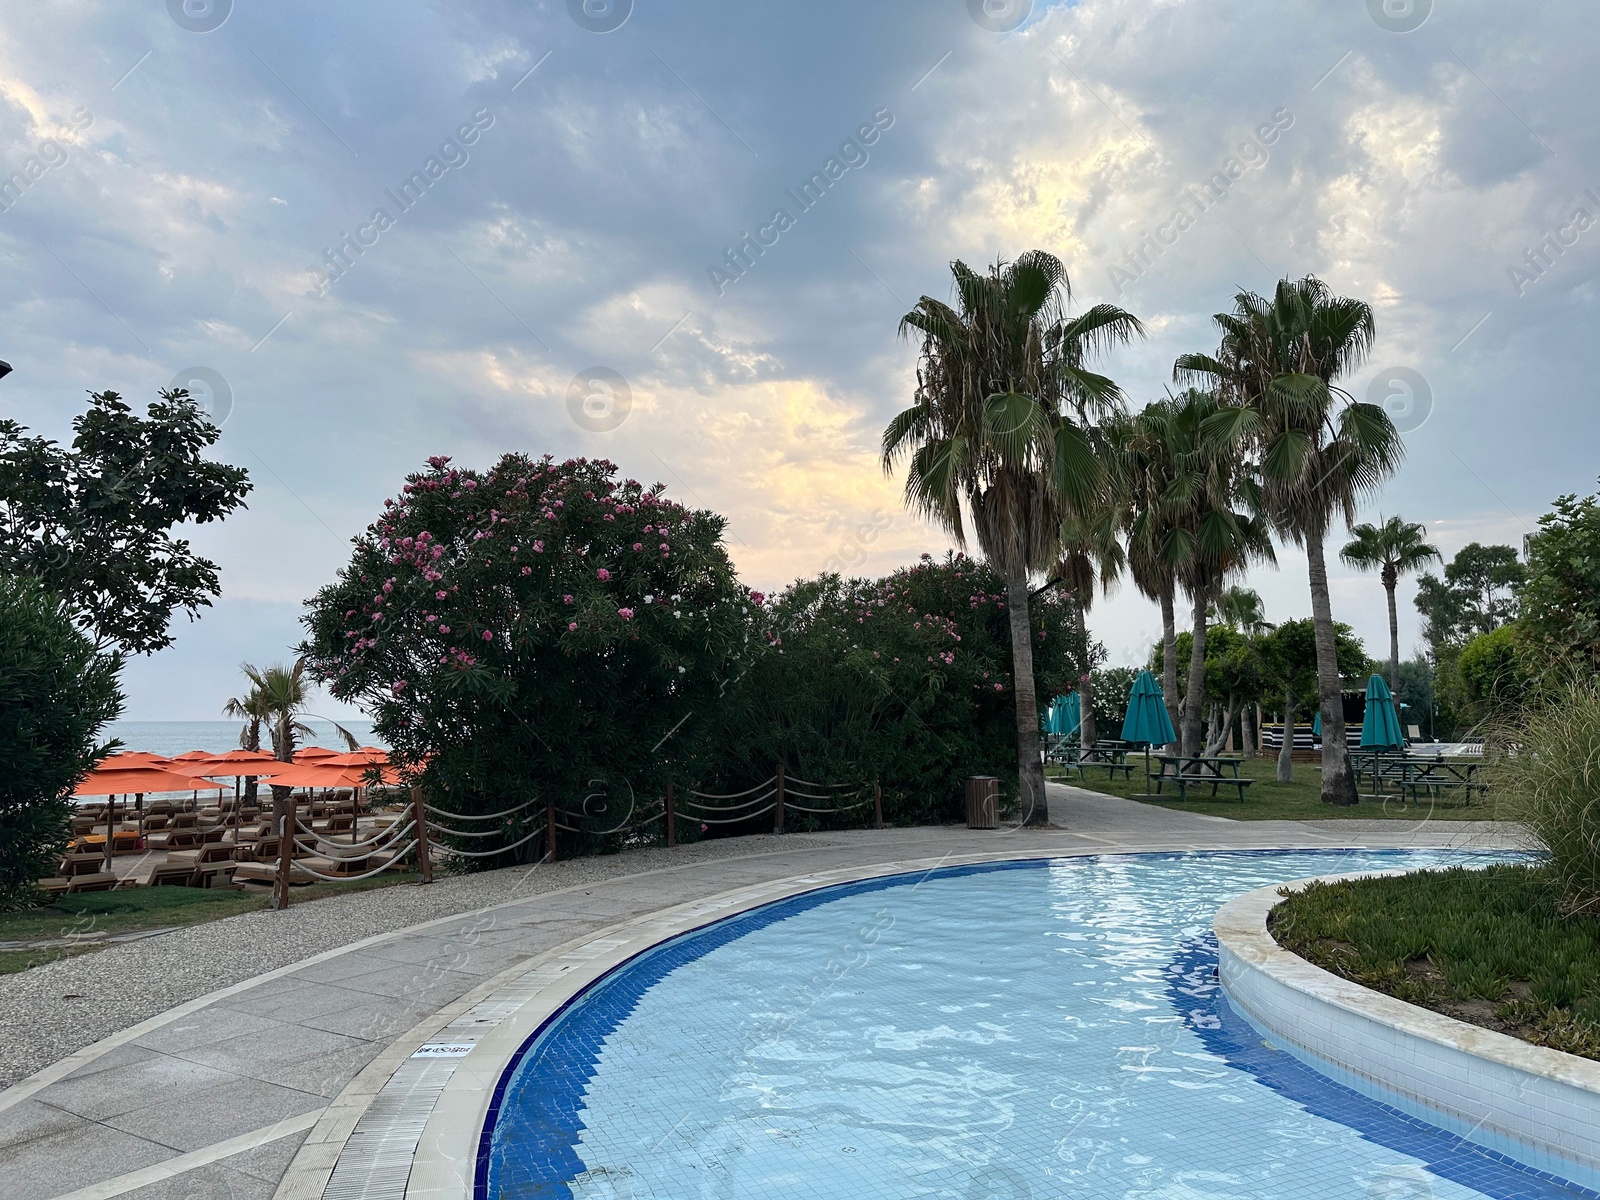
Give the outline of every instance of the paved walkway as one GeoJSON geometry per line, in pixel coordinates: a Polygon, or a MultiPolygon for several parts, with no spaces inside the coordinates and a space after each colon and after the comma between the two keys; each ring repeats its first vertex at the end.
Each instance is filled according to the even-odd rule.
{"type": "Polygon", "coordinates": [[[499,872],[318,902],[281,913],[257,913],[123,945],[0,980],[0,1026],[13,1079],[21,1062],[36,1073],[0,1094],[0,1191],[9,1199],[270,1200],[311,1127],[358,1073],[413,1027],[527,961],[617,923],[739,887],[813,872],[907,859],[973,854],[1291,847],[1388,846],[1504,847],[1513,843],[1512,830],[1488,823],[1363,821],[1251,822],[1157,808],[1060,785],[1050,785],[1052,829],[983,832],[932,828],[745,839],[499,872]]]}

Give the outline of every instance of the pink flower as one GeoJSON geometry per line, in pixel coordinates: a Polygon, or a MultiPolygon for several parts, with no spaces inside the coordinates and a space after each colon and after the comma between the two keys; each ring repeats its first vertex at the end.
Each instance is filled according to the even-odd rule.
{"type": "Polygon", "coordinates": [[[524,565],[521,569],[521,576],[527,576],[532,574],[532,568],[524,565]]]}
{"type": "Polygon", "coordinates": [[[761,605],[764,603],[766,597],[763,593],[756,591],[752,591],[749,596],[754,604],[761,605]]]}
{"type": "Polygon", "coordinates": [[[997,683],[992,686],[994,686],[994,690],[998,692],[1003,690],[1003,684],[997,683]]]}
{"type": "Polygon", "coordinates": [[[450,626],[441,624],[439,627],[439,631],[442,633],[447,634],[451,632],[450,626]]]}
{"type": "Polygon", "coordinates": [[[448,592],[441,590],[435,592],[436,599],[443,600],[448,597],[448,592]]]}
{"type": "Polygon", "coordinates": [[[565,594],[562,599],[564,604],[570,605],[574,603],[574,597],[570,594],[565,594]]]}
{"type": "Polygon", "coordinates": [[[632,619],[634,615],[634,609],[625,607],[618,610],[618,615],[626,620],[632,619]]]}
{"type": "Polygon", "coordinates": [[[576,632],[578,628],[577,622],[570,622],[568,626],[569,632],[576,632]]]}
{"type": "Polygon", "coordinates": [[[603,581],[608,581],[610,578],[610,573],[608,569],[604,568],[597,569],[597,578],[603,581]]]}
{"type": "Polygon", "coordinates": [[[482,640],[487,641],[491,641],[493,637],[492,631],[488,630],[484,630],[482,633],[482,640]]]}
{"type": "Polygon", "coordinates": [[[633,551],[638,551],[642,550],[642,543],[635,542],[632,547],[633,551]]]}
{"type": "Polygon", "coordinates": [[[544,548],[544,544],[542,540],[534,540],[532,547],[535,553],[542,553],[544,548]]]}

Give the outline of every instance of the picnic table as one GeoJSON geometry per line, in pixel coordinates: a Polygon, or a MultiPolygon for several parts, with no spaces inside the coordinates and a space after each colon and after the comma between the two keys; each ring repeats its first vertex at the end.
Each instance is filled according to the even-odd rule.
{"type": "Polygon", "coordinates": [[[1364,778],[1370,781],[1372,788],[1369,799],[1385,799],[1384,786],[1392,787],[1395,794],[1419,801],[1424,792],[1432,799],[1438,799],[1450,792],[1459,792],[1469,806],[1474,792],[1485,794],[1489,785],[1478,776],[1483,764],[1479,760],[1402,752],[1356,752],[1350,757],[1359,790],[1364,778]]]}
{"type": "Polygon", "coordinates": [[[1244,801],[1245,790],[1254,782],[1239,775],[1242,761],[1239,757],[1205,756],[1190,757],[1161,755],[1156,757],[1160,770],[1148,774],[1147,778],[1154,783],[1154,795],[1163,795],[1165,784],[1172,784],[1180,801],[1187,801],[1189,788],[1193,786],[1210,786],[1210,797],[1217,797],[1219,788],[1228,787],[1236,790],[1240,803],[1244,801]]]}
{"type": "Polygon", "coordinates": [[[1133,765],[1128,760],[1129,747],[1126,742],[1110,740],[1100,740],[1090,747],[1067,747],[1063,757],[1064,765],[1070,770],[1076,770],[1078,778],[1082,779],[1086,768],[1098,766],[1107,769],[1109,778],[1115,778],[1119,772],[1130,781],[1133,765]]]}

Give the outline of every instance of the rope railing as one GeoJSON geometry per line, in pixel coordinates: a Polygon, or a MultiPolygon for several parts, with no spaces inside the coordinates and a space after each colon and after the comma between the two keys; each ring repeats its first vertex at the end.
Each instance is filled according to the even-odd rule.
{"type": "Polygon", "coordinates": [[[602,805],[599,812],[569,810],[548,799],[543,802],[544,818],[532,827],[509,819],[536,809],[541,802],[536,798],[497,812],[481,814],[455,812],[427,802],[420,787],[411,788],[411,814],[362,841],[334,842],[298,819],[294,797],[285,800],[274,821],[280,833],[279,861],[274,884],[274,908],[286,907],[292,872],[335,883],[371,878],[398,865],[414,852],[419,881],[430,884],[436,855],[449,859],[487,859],[513,853],[542,836],[547,840],[543,860],[555,861],[558,833],[603,837],[617,834],[632,835],[664,821],[666,846],[676,847],[679,805],[684,817],[707,827],[742,825],[771,815],[774,834],[783,834],[786,810],[812,817],[837,816],[874,805],[874,828],[883,829],[881,786],[874,784],[869,802],[862,784],[827,784],[788,776],[781,762],[772,776],[745,789],[722,794],[686,788],[680,795],[670,781],[658,809],[654,800],[647,802],[644,816],[630,800],[622,820],[610,829],[591,828],[610,805],[602,805]],[[359,874],[328,875],[294,860],[293,851],[298,848],[333,864],[354,864],[382,857],[382,864],[359,874]],[[515,836],[508,844],[469,851],[456,843],[515,836]],[[503,821],[515,828],[459,828],[460,823],[503,821]]]}

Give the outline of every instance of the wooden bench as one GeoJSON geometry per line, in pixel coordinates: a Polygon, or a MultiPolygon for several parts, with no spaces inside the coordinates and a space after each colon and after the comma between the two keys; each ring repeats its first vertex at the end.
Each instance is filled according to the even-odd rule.
{"type": "Polygon", "coordinates": [[[1187,792],[1190,786],[1210,786],[1210,798],[1217,798],[1219,787],[1229,787],[1237,789],[1238,801],[1243,804],[1246,790],[1254,781],[1247,778],[1234,778],[1225,776],[1184,774],[1176,775],[1163,775],[1152,773],[1146,779],[1156,782],[1157,794],[1161,794],[1162,785],[1170,783],[1176,786],[1179,802],[1188,802],[1187,792]]]}

